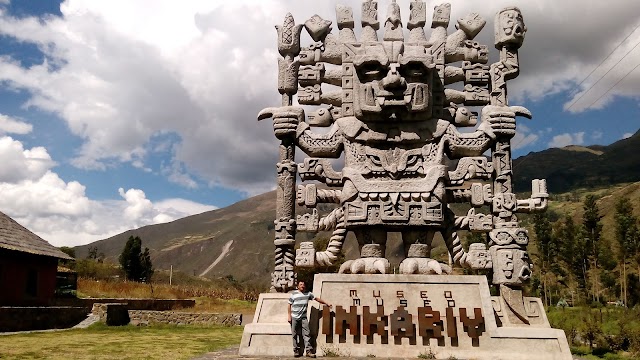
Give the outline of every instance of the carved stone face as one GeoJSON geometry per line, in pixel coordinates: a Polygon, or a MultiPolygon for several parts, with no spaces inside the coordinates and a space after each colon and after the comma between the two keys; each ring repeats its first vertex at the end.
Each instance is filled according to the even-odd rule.
{"type": "Polygon", "coordinates": [[[516,285],[521,284],[529,280],[531,276],[531,262],[526,251],[513,249],[492,249],[492,255],[494,270],[494,283],[512,284],[516,285]]]}
{"type": "Polygon", "coordinates": [[[527,28],[524,23],[523,17],[520,11],[517,7],[510,7],[503,10],[496,15],[495,24],[495,44],[497,48],[507,45],[510,45],[518,48],[522,45],[527,28]]]}
{"type": "Polygon", "coordinates": [[[434,71],[431,56],[425,53],[423,48],[418,51],[410,51],[416,49],[406,49],[401,42],[366,43],[356,49],[356,54],[353,62],[355,73],[353,84],[354,102],[354,115],[363,121],[386,121],[392,118],[399,120],[427,119],[431,112],[431,84],[434,71]]]}
{"type": "Polygon", "coordinates": [[[373,178],[392,179],[424,177],[423,164],[422,149],[416,149],[406,150],[398,148],[391,150],[384,150],[368,147],[365,147],[366,159],[363,175],[366,178],[373,178]]]}

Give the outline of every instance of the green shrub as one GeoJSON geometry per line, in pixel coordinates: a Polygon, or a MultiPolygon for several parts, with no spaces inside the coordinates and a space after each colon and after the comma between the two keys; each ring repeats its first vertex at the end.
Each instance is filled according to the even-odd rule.
{"type": "Polygon", "coordinates": [[[634,328],[636,329],[632,329],[629,333],[629,352],[637,356],[640,356],[640,329],[634,328]]]}
{"type": "Polygon", "coordinates": [[[575,355],[580,356],[584,356],[590,354],[590,349],[586,346],[571,346],[570,348],[570,352],[575,355]]]}
{"type": "Polygon", "coordinates": [[[619,355],[615,353],[607,353],[602,357],[606,360],[628,360],[629,358],[625,356],[619,355]]]}
{"type": "Polygon", "coordinates": [[[430,348],[426,350],[428,351],[427,352],[421,353],[417,356],[420,359],[436,359],[436,357],[432,350],[430,348]]]}

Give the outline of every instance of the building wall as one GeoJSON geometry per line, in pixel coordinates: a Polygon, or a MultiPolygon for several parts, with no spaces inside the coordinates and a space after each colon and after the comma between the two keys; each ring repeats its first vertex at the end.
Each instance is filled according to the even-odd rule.
{"type": "Polygon", "coordinates": [[[36,255],[15,251],[0,249],[0,305],[19,305],[24,306],[47,305],[54,296],[56,280],[57,266],[57,258],[36,255]]]}

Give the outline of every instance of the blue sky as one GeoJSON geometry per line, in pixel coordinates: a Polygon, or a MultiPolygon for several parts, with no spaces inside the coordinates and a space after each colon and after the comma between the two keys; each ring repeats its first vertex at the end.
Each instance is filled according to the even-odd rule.
{"type": "MultiPolygon", "coordinates": [[[[289,10],[300,23],[315,13],[334,21],[336,1],[282,0],[199,1],[123,0],[14,1],[0,0],[0,158],[4,164],[0,172],[0,209],[55,245],[78,245],[101,239],[129,229],[170,220],[221,207],[273,188],[277,146],[268,121],[255,121],[259,109],[278,104],[276,33],[272,26],[280,23],[289,10]]],[[[473,7],[474,2],[452,1],[453,20],[475,10],[489,22],[477,39],[497,55],[492,45],[493,13],[507,5],[520,6],[529,30],[521,53],[521,76],[509,83],[510,103],[525,106],[534,113],[534,120],[520,120],[514,144],[516,157],[530,152],[569,145],[609,144],[635,133],[640,127],[640,69],[633,69],[640,64],[640,2],[621,0],[602,1],[500,0],[473,7]]],[[[339,1],[359,12],[359,0],[339,1]]],[[[399,0],[406,21],[410,1],[399,0]]],[[[380,18],[384,17],[387,1],[379,0],[380,18]]]]}

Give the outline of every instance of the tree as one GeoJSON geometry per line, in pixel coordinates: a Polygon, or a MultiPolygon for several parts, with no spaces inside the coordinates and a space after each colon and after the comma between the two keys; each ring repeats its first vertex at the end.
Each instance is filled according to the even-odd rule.
{"type": "Polygon", "coordinates": [[[136,237],[130,236],[119,258],[119,261],[125,274],[126,279],[133,281],[144,282],[150,282],[153,271],[149,250],[149,249],[145,247],[144,254],[142,251],[141,240],[137,235],[136,237]]]}
{"type": "Polygon", "coordinates": [[[70,247],[64,246],[63,246],[58,249],[60,250],[66,254],[74,258],[75,258],[76,254],[75,253],[75,249],[70,247]]]}
{"type": "MultiPolygon", "coordinates": [[[[75,253],[75,249],[70,247],[64,246],[62,246],[58,248],[60,250],[71,257],[75,259],[76,255],[75,253]]],[[[62,265],[71,268],[73,268],[75,264],[75,260],[72,260],[60,259],[59,262],[62,265]]]]}
{"type": "Polygon", "coordinates": [[[601,220],[603,216],[600,215],[596,196],[592,195],[587,195],[583,204],[584,213],[583,214],[582,229],[584,238],[586,242],[585,246],[587,253],[587,257],[591,263],[587,265],[593,288],[592,299],[595,301],[600,301],[599,276],[598,266],[599,254],[600,256],[599,249],[602,232],[602,227],[601,220]]]}
{"type": "Polygon", "coordinates": [[[141,277],[141,281],[149,283],[151,279],[154,272],[154,271],[151,260],[149,249],[145,247],[145,249],[141,256],[141,270],[142,268],[141,277]]]}
{"type": "Polygon", "coordinates": [[[579,289],[584,289],[586,282],[583,271],[583,263],[584,247],[579,240],[578,233],[578,229],[573,219],[570,215],[566,215],[563,219],[559,221],[559,225],[556,227],[555,236],[558,240],[558,257],[563,266],[564,283],[569,289],[572,301],[572,305],[576,305],[574,295],[577,295],[579,289]]]}
{"type": "Polygon", "coordinates": [[[95,261],[101,263],[103,262],[105,256],[104,253],[100,252],[99,254],[97,246],[91,246],[88,248],[88,252],[87,259],[95,261]]]}
{"type": "Polygon", "coordinates": [[[87,258],[92,260],[96,260],[98,256],[98,250],[97,246],[90,246],[88,249],[88,253],[87,258]]]}
{"type": "Polygon", "coordinates": [[[557,264],[556,260],[558,251],[557,246],[557,242],[552,233],[552,228],[549,215],[546,211],[545,213],[536,213],[533,218],[535,235],[539,252],[539,260],[541,271],[544,299],[547,306],[551,306],[550,291],[547,285],[547,278],[550,271],[557,270],[557,264]]]}
{"type": "Polygon", "coordinates": [[[486,238],[486,233],[476,232],[468,232],[466,236],[463,239],[464,245],[467,249],[471,244],[476,243],[482,243],[486,244],[487,243],[486,238]]]}
{"type": "Polygon", "coordinates": [[[615,236],[619,246],[618,254],[622,265],[621,282],[621,291],[624,304],[627,305],[628,301],[626,264],[628,259],[635,254],[638,241],[638,220],[633,214],[633,206],[628,198],[623,197],[616,202],[615,209],[615,236]]]}

